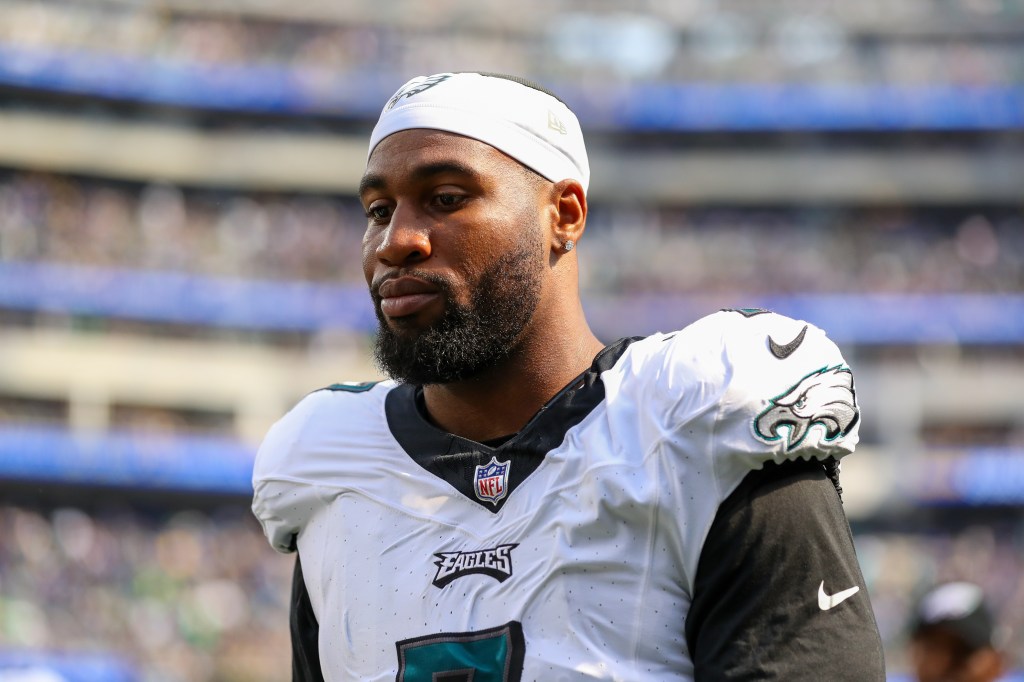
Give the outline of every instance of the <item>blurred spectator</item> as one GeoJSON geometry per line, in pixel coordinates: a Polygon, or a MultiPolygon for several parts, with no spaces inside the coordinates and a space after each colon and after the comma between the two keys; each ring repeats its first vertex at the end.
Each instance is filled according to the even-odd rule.
{"type": "Polygon", "coordinates": [[[981,587],[990,604],[999,604],[999,641],[1008,667],[1021,666],[1020,653],[1024,651],[1024,585],[1019,578],[1024,572],[1024,527],[1017,523],[1003,523],[1004,514],[996,509],[986,514],[955,507],[923,524],[920,519],[913,525],[931,530],[875,532],[855,532],[855,540],[887,654],[888,668],[894,673],[913,670],[908,637],[912,634],[917,604],[911,596],[922,593],[922,587],[966,581],[981,587]],[[965,526],[961,520],[970,513],[974,522],[965,526]]]}
{"type": "Polygon", "coordinates": [[[911,626],[911,657],[918,682],[994,682],[1003,674],[1005,667],[1004,657],[996,640],[996,622],[987,604],[981,586],[966,582],[952,582],[935,587],[922,598],[915,611],[911,626]]]}

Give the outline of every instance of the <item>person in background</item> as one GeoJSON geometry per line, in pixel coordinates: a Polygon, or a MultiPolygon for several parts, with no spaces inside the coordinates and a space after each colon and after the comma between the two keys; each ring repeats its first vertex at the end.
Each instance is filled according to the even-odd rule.
{"type": "Polygon", "coordinates": [[[950,582],[933,587],[919,602],[911,624],[911,658],[916,678],[920,682],[993,682],[1001,677],[1005,669],[1005,657],[997,645],[995,620],[979,586],[968,582],[950,582]]]}

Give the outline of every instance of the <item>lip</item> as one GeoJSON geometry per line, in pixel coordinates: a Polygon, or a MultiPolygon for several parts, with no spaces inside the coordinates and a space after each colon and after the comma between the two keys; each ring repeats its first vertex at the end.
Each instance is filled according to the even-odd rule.
{"type": "Polygon", "coordinates": [[[382,313],[390,318],[397,318],[416,314],[435,301],[440,295],[437,287],[429,282],[414,277],[405,276],[388,279],[382,282],[377,289],[382,313]]]}

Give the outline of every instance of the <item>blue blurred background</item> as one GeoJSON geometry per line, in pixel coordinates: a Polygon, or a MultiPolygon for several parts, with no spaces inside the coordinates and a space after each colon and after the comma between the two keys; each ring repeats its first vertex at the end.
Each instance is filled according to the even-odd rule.
{"type": "Polygon", "coordinates": [[[377,378],[368,353],[374,321],[357,263],[364,219],[354,196],[373,120],[390,94],[410,76],[459,69],[522,74],[558,92],[578,114],[588,138],[593,172],[590,226],[580,246],[585,307],[604,340],[677,328],[720,307],[764,306],[817,323],[839,341],[855,371],[864,412],[863,447],[842,468],[846,502],[895,680],[907,672],[905,623],[914,597],[937,580],[957,578],[981,582],[997,608],[1016,667],[1024,650],[1024,44],[1024,0],[699,0],[593,1],[399,0],[281,3],[264,0],[0,0],[0,679],[24,682],[267,682],[288,679],[287,598],[292,559],[273,554],[248,513],[252,456],[268,426],[305,393],[337,381],[377,378]]]}

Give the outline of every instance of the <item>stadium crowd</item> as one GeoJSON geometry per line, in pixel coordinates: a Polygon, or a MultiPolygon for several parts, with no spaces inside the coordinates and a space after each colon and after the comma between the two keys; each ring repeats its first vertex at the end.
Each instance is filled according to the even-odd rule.
{"type": "MultiPolygon", "coordinates": [[[[825,12],[819,2],[734,3],[727,7],[712,2],[649,3],[630,12],[576,0],[557,4],[558,30],[546,31],[522,23],[530,8],[506,3],[433,3],[427,16],[419,5],[404,9],[421,18],[413,29],[401,22],[381,21],[374,2],[347,3],[344,10],[318,9],[329,20],[311,21],[318,8],[289,19],[286,11],[261,16],[255,4],[251,12],[205,13],[190,9],[130,3],[45,3],[28,0],[4,0],[0,5],[0,46],[82,55],[97,54],[175,64],[276,66],[291,69],[315,80],[352,72],[430,73],[469,66],[585,82],[608,80],[768,83],[788,82],[981,85],[1019,83],[1024,75],[1024,46],[1010,28],[1024,10],[1019,2],[932,3],[829,3],[825,12]],[[961,25],[982,33],[972,41],[947,28],[961,25]]],[[[393,2],[388,17],[403,16],[402,2],[393,2]]],[[[535,2],[535,9],[551,15],[551,9],[535,2]]]]}
{"type": "MultiPolygon", "coordinates": [[[[1019,208],[959,210],[865,209],[609,207],[594,205],[582,254],[585,290],[598,293],[835,292],[1015,292],[1024,289],[1024,217],[1019,208]]],[[[341,198],[184,191],[168,185],[141,186],[39,174],[15,173],[0,176],[0,261],[58,263],[240,277],[351,283],[363,282],[357,259],[348,256],[359,251],[365,220],[355,199],[341,198]]]]}
{"type": "MultiPolygon", "coordinates": [[[[0,507],[0,648],[43,648],[54,651],[87,651],[112,653],[134,664],[142,682],[276,682],[288,676],[287,599],[292,559],[274,554],[241,503],[238,509],[217,512],[171,511],[148,513],[124,510],[87,512],[76,508],[0,507]]],[[[997,533],[989,526],[977,525],[949,534],[870,533],[857,535],[858,549],[886,647],[892,673],[907,669],[904,654],[908,614],[918,593],[933,583],[952,578],[973,580],[983,585],[997,607],[1010,642],[1008,651],[1024,651],[1024,587],[1018,578],[1024,571],[1021,528],[997,533]]]]}
{"type": "Polygon", "coordinates": [[[0,506],[0,649],[45,649],[50,651],[111,653],[129,662],[140,672],[139,682],[276,682],[288,677],[288,635],[285,627],[291,562],[268,548],[256,524],[243,507],[235,513],[180,512],[150,515],[124,510],[90,514],[74,508],[41,510],[0,506]]]}

